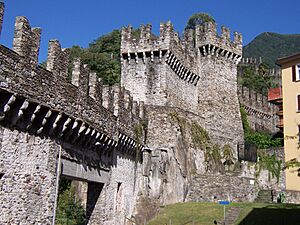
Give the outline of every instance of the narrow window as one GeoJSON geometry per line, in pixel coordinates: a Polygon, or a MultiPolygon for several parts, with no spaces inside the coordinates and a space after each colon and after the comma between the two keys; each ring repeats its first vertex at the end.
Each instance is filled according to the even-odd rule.
{"type": "Polygon", "coordinates": [[[300,64],[296,64],[298,65],[293,65],[292,68],[292,80],[293,82],[298,81],[300,81],[300,64]]]}
{"type": "Polygon", "coordinates": [[[300,112],[300,94],[298,94],[297,97],[297,111],[300,112]]]}
{"type": "Polygon", "coordinates": [[[298,125],[298,134],[297,132],[298,139],[298,143],[300,143],[300,125],[298,125]]]}
{"type": "Polygon", "coordinates": [[[295,82],[296,80],[296,68],[294,64],[292,67],[292,81],[295,82]]]}

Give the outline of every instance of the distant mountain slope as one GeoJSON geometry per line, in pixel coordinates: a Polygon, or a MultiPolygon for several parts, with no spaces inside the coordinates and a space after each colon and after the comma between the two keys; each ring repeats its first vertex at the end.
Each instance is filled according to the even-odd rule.
{"type": "Polygon", "coordinates": [[[270,65],[270,67],[275,67],[275,61],[280,57],[286,56],[300,52],[300,34],[292,34],[290,35],[273,33],[269,32],[264,32],[256,37],[255,39],[243,48],[243,57],[245,58],[249,57],[256,58],[262,57],[263,61],[264,62],[270,65]]]}

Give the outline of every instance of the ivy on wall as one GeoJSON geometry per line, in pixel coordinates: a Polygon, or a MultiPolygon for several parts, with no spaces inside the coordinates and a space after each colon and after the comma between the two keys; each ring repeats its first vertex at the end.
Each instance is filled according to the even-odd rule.
{"type": "Polygon", "coordinates": [[[260,132],[252,130],[249,124],[249,123],[245,109],[241,105],[240,109],[242,122],[243,126],[244,134],[244,138],[245,142],[253,144],[259,149],[266,149],[272,147],[282,147],[282,140],[281,138],[277,138],[273,139],[271,134],[260,132]]]}
{"type": "Polygon", "coordinates": [[[271,155],[268,154],[260,150],[258,153],[259,160],[258,161],[256,164],[256,176],[258,177],[262,170],[267,170],[268,172],[268,180],[270,181],[271,178],[276,178],[278,184],[281,173],[282,167],[282,161],[278,159],[277,158],[275,154],[271,155]]]}
{"type": "Polygon", "coordinates": [[[296,175],[300,176],[300,162],[295,158],[294,158],[286,162],[285,163],[283,168],[284,170],[287,169],[293,168],[297,169],[298,174],[296,175]]]}
{"type": "Polygon", "coordinates": [[[134,125],[134,133],[136,144],[137,144],[136,149],[136,162],[138,162],[139,161],[141,156],[140,154],[140,150],[139,146],[145,142],[146,142],[147,126],[147,122],[146,120],[142,120],[137,124],[134,125]]]}
{"type": "Polygon", "coordinates": [[[277,158],[275,154],[271,155],[267,154],[263,149],[265,149],[275,147],[282,147],[282,140],[279,138],[272,139],[272,135],[270,134],[259,132],[252,130],[250,126],[248,121],[247,114],[242,105],[240,109],[243,126],[244,132],[244,138],[245,142],[253,144],[259,149],[258,154],[258,161],[255,165],[256,171],[256,176],[258,177],[262,170],[268,170],[269,180],[276,177],[278,183],[281,174],[282,166],[282,161],[277,158]]]}

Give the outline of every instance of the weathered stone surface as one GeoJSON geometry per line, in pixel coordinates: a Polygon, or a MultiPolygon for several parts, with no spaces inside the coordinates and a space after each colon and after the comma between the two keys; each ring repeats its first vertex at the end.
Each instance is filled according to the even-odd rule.
{"type": "MultiPolygon", "coordinates": [[[[84,205],[86,205],[88,224],[120,224],[125,218],[132,217],[137,194],[139,192],[140,162],[139,153],[142,149],[144,130],[138,133],[143,137],[137,137],[136,127],[140,127],[143,119],[139,116],[144,116],[144,106],[142,102],[136,103],[133,110],[132,98],[126,90],[118,85],[109,88],[107,94],[102,97],[102,83],[87,67],[77,60],[72,75],[72,83],[68,81],[68,51],[61,48],[59,42],[55,40],[50,41],[47,64],[48,71],[37,65],[40,36],[40,29],[31,28],[28,20],[24,17],[17,17],[13,51],[0,45],[0,173],[0,206],[1,210],[0,219],[0,224],[52,224],[55,206],[57,171],[61,170],[61,176],[73,180],[79,180],[87,183],[84,205]],[[62,169],[58,163],[60,153],[62,160],[62,169]]],[[[0,13],[2,22],[2,14],[3,5],[1,2],[0,13]]]]}
{"type": "Polygon", "coordinates": [[[2,2],[0,2],[0,35],[1,37],[2,26],[4,14],[4,3],[2,2]]]}
{"type": "Polygon", "coordinates": [[[207,175],[198,175],[194,176],[191,184],[191,188],[189,191],[187,201],[213,201],[215,202],[219,200],[229,200],[234,202],[249,201],[253,201],[256,196],[256,188],[254,184],[254,179],[243,177],[233,176],[228,174],[222,175],[213,174],[211,175],[205,174],[207,175]]]}
{"type": "MultiPolygon", "coordinates": [[[[196,29],[195,44],[195,48],[189,45],[193,39],[191,33],[186,32],[183,40],[181,41],[173,29],[173,25],[169,23],[161,25],[160,36],[150,42],[144,35],[138,40],[132,39],[131,34],[131,27],[124,28],[122,32],[121,52],[122,58],[122,76],[121,83],[127,89],[131,91],[134,100],[142,100],[147,105],[175,107],[194,113],[205,118],[205,126],[217,143],[227,143],[236,149],[236,144],[243,139],[243,133],[239,109],[239,105],[237,93],[237,74],[236,63],[240,60],[242,52],[241,36],[236,34],[233,43],[228,36],[229,29],[223,29],[222,38],[217,35],[215,25],[210,23],[196,29]]],[[[146,33],[151,31],[149,28],[146,33]]]]}
{"type": "Polygon", "coordinates": [[[53,140],[33,136],[27,133],[0,127],[0,138],[1,142],[0,153],[0,169],[2,176],[0,180],[0,206],[1,210],[0,219],[0,224],[51,224],[53,213],[55,194],[56,168],[56,157],[59,147],[53,140]]]}
{"type": "Polygon", "coordinates": [[[191,179],[191,173],[197,171],[202,174],[205,171],[204,154],[201,149],[196,149],[192,144],[190,129],[193,122],[202,123],[204,118],[179,108],[172,107],[152,106],[147,106],[146,111],[148,123],[147,132],[147,143],[148,149],[144,150],[143,161],[143,181],[142,192],[147,196],[158,200],[164,204],[169,204],[186,200],[185,199],[189,183],[191,179]],[[175,119],[182,118],[182,125],[175,119]]]}
{"type": "Polygon", "coordinates": [[[207,24],[196,29],[196,35],[186,30],[182,41],[169,22],[160,26],[160,36],[148,35],[151,31],[150,27],[142,27],[143,32],[139,40],[132,39],[130,27],[122,29],[121,53],[122,59],[122,75],[121,84],[132,93],[133,100],[146,102],[146,118],[148,122],[146,144],[149,149],[144,172],[144,187],[150,187],[146,194],[154,198],[159,198],[162,203],[171,203],[185,200],[192,172],[205,173],[206,167],[203,149],[194,149],[191,134],[184,131],[180,125],[173,122],[169,115],[176,112],[190,125],[195,122],[207,130],[213,141],[221,146],[228,144],[233,148],[235,157],[237,154],[236,149],[237,143],[243,140],[243,133],[237,91],[237,72],[236,65],[241,58],[242,48],[241,35],[235,33],[234,41],[230,40],[229,30],[224,28],[221,37],[217,36],[215,24],[207,24]]]}
{"type": "Polygon", "coordinates": [[[285,190],[287,191],[283,191],[283,192],[285,196],[285,201],[283,202],[288,203],[299,204],[300,202],[300,192],[298,191],[291,191],[285,190]]]}
{"type": "Polygon", "coordinates": [[[116,157],[116,167],[111,168],[110,175],[110,181],[104,185],[103,189],[99,197],[96,201],[94,208],[89,221],[89,224],[107,224],[105,225],[123,224],[126,218],[130,218],[134,213],[134,209],[136,202],[137,196],[139,192],[140,182],[141,176],[138,175],[141,174],[141,167],[139,163],[134,161],[134,159],[118,154],[116,157]]]}
{"type": "Polygon", "coordinates": [[[247,113],[248,119],[249,124],[252,129],[258,131],[271,132],[275,133],[279,129],[275,127],[278,123],[278,117],[276,113],[278,109],[276,105],[268,102],[268,97],[247,88],[239,85],[238,90],[239,101],[247,113]]]}

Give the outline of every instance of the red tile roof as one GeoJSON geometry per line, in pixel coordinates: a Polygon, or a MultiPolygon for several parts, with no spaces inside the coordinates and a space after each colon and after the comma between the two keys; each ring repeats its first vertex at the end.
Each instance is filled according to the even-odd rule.
{"type": "Polygon", "coordinates": [[[268,90],[268,101],[272,101],[282,99],[282,88],[280,87],[278,88],[272,88],[268,90]]]}

